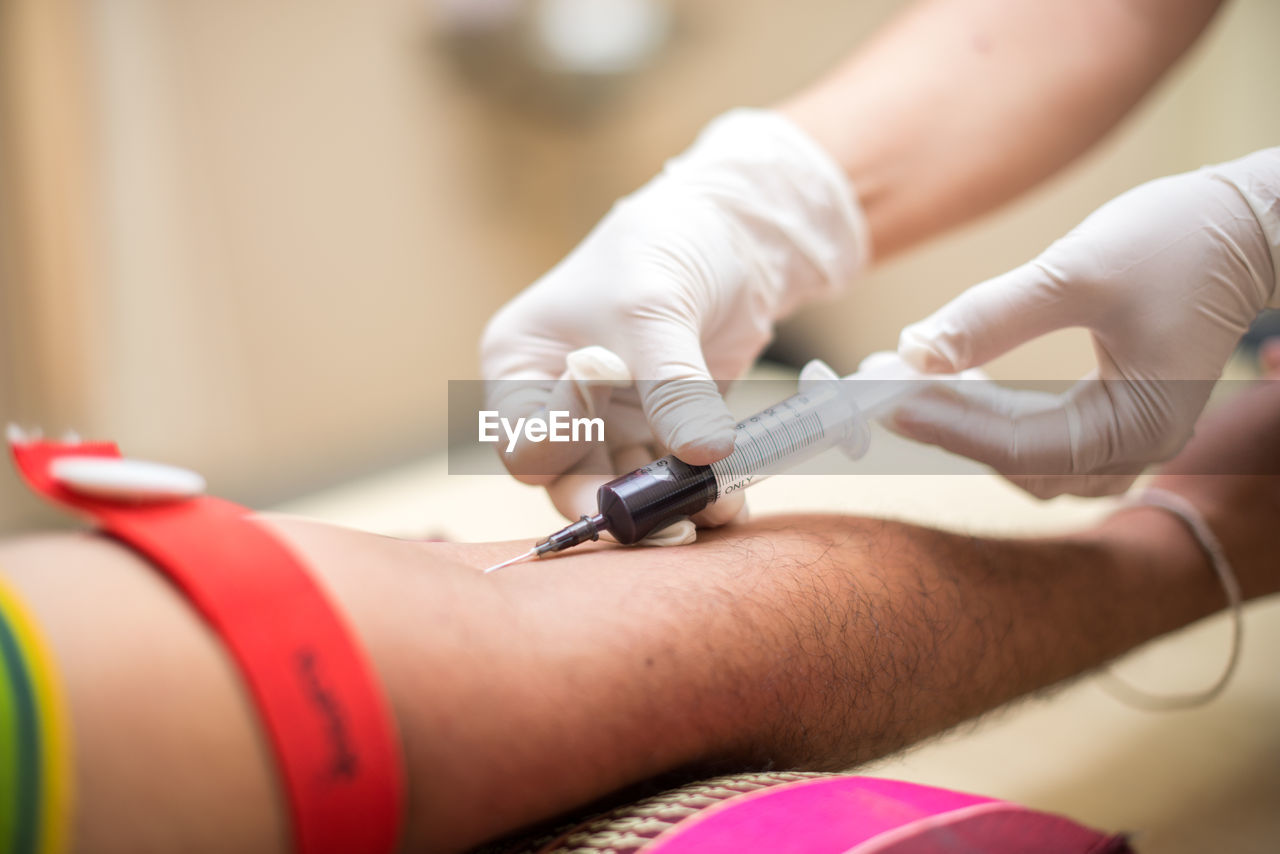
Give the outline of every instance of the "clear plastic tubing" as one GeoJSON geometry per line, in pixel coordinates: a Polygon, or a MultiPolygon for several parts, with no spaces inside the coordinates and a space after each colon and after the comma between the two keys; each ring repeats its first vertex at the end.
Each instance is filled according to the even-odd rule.
{"type": "Polygon", "coordinates": [[[811,361],[801,373],[798,393],[737,423],[735,449],[727,458],[707,466],[693,466],[669,455],[604,484],[597,493],[599,513],[584,517],[536,544],[537,557],[595,539],[606,531],[623,544],[635,543],[651,533],[698,512],[720,499],[797,465],[836,446],[856,460],[865,454],[870,440],[869,421],[885,414],[899,398],[919,389],[922,377],[893,354],[883,353],[868,358],[858,372],[842,380],[825,363],[811,361]]]}

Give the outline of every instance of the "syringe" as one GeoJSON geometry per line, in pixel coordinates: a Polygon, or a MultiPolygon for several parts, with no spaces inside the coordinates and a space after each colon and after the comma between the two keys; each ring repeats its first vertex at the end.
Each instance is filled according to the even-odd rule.
{"type": "Polygon", "coordinates": [[[869,421],[885,414],[897,400],[923,387],[920,381],[952,378],[920,374],[892,353],[879,353],[865,359],[858,372],[842,380],[828,365],[815,359],[801,371],[798,393],[739,422],[735,428],[735,448],[728,457],[710,465],[689,465],[671,454],[602,485],[597,492],[598,513],[586,516],[543,539],[525,554],[486,569],[485,573],[597,539],[605,531],[621,544],[634,544],[655,531],[697,513],[723,497],[735,493],[833,447],[840,447],[853,460],[864,456],[870,443],[869,421]]]}

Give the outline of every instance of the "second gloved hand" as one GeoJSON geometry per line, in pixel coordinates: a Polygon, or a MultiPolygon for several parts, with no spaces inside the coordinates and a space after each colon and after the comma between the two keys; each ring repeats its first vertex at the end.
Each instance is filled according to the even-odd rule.
{"type": "Polygon", "coordinates": [[[690,150],[669,162],[658,177],[617,204],[576,249],[557,266],[503,307],[488,324],[482,343],[482,364],[491,406],[512,420],[552,409],[604,417],[607,447],[523,442],[502,456],[507,467],[521,481],[547,486],[558,509],[571,518],[594,509],[595,485],[669,451],[692,464],[709,464],[732,452],[734,421],[720,396],[726,384],[742,376],[770,339],[775,321],[804,301],[835,292],[867,262],[866,228],[851,188],[837,164],[801,130],[778,113],[739,109],[712,122],[690,150]],[[582,365],[568,366],[569,355],[588,347],[602,347],[621,361],[620,370],[604,370],[601,381],[584,388],[582,365]],[[610,379],[628,374],[635,384],[618,389],[610,379]]]}
{"type": "Polygon", "coordinates": [[[1147,464],[1173,456],[1190,436],[1212,386],[1248,325],[1276,297],[1280,242],[1280,149],[1268,149],[1232,162],[1150,182],[1113,199],[1030,263],[972,288],[939,311],[902,331],[898,352],[919,370],[948,373],[978,366],[1024,342],[1059,328],[1085,327],[1092,331],[1097,371],[1062,395],[1014,391],[985,384],[934,389],[901,406],[891,423],[899,432],[987,463],[1040,498],[1067,492],[1089,496],[1124,490],[1147,464]]]}

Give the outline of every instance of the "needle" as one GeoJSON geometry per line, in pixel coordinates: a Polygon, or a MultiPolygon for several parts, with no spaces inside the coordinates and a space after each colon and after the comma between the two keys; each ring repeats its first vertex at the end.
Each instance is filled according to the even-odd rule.
{"type": "Polygon", "coordinates": [[[484,574],[491,573],[503,568],[523,561],[538,556],[538,549],[535,547],[518,556],[495,565],[488,568],[483,571],[484,574]]]}

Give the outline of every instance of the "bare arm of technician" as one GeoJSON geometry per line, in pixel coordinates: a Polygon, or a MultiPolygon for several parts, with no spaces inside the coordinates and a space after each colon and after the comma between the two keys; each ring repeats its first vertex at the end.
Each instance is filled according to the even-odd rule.
{"type": "Polygon", "coordinates": [[[1057,171],[1101,138],[1141,99],[1196,39],[1221,4],[1221,0],[927,0],[912,7],[874,37],[831,74],[782,104],[782,109],[823,144],[843,166],[856,187],[870,224],[875,257],[882,259],[1005,202],[1057,171]]]}
{"type": "MultiPolygon", "coordinates": [[[[455,851],[668,770],[717,768],[842,768],[896,749],[1026,693],[1056,683],[1223,606],[1223,596],[1206,562],[1180,523],[1158,510],[1125,512],[1093,530],[1050,540],[992,541],[868,519],[800,516],[765,519],[708,534],[693,546],[665,550],[597,548],[486,577],[476,570],[521,549],[521,544],[462,545],[391,540],[288,518],[265,518],[329,586],[363,638],[393,703],[409,769],[410,811],[404,850],[455,851]]],[[[253,710],[222,647],[160,575],[125,549],[101,537],[56,535],[0,543],[0,568],[31,606],[55,650],[70,702],[76,749],[77,850],[89,852],[161,850],[281,851],[286,839],[281,798],[253,710]]],[[[1280,477],[1165,476],[1163,482],[1200,506],[1224,542],[1250,598],[1277,591],[1271,538],[1280,515],[1280,477]]],[[[1222,470],[1224,454],[1242,454],[1273,472],[1280,461],[1280,383],[1205,428],[1172,467],[1176,471],[1222,470]]]]}

